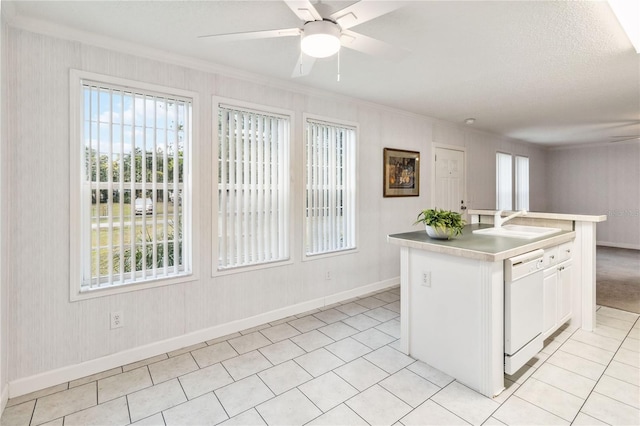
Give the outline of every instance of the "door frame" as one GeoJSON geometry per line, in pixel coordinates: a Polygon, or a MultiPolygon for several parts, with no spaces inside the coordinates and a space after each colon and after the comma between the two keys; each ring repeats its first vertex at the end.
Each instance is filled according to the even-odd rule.
{"type": "Polygon", "coordinates": [[[467,173],[468,169],[467,162],[467,150],[465,146],[443,144],[441,143],[432,142],[431,147],[431,171],[430,175],[431,179],[431,183],[430,187],[431,191],[431,206],[435,207],[436,199],[436,148],[445,149],[463,152],[463,163],[465,179],[463,183],[463,196],[466,201],[465,204],[468,208],[462,214],[463,218],[467,220],[467,212],[469,208],[467,196],[467,173]]]}

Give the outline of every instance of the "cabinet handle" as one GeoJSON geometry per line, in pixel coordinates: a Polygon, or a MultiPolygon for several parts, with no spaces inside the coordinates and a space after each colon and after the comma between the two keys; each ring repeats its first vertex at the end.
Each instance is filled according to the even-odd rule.
{"type": "Polygon", "coordinates": [[[571,249],[567,249],[566,251],[567,253],[571,253],[571,249]]]}
{"type": "Polygon", "coordinates": [[[551,260],[555,259],[555,257],[556,256],[552,255],[550,257],[551,260]]]}

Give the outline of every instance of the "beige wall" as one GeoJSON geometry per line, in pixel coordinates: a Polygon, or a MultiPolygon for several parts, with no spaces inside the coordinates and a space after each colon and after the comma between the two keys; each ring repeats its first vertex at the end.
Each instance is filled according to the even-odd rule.
{"type": "MultiPolygon", "coordinates": [[[[404,112],[260,78],[247,79],[203,69],[179,65],[171,58],[160,61],[141,55],[132,55],[12,28],[8,31],[6,87],[8,135],[2,166],[8,181],[3,182],[3,204],[8,235],[3,235],[8,261],[5,268],[8,314],[8,381],[18,380],[249,317],[372,284],[399,282],[399,248],[386,243],[386,234],[416,230],[412,225],[418,212],[431,203],[431,163],[422,160],[421,173],[423,178],[420,197],[382,198],[382,159],[384,147],[421,151],[423,158],[431,158],[432,142],[464,146],[468,149],[469,195],[475,202],[469,207],[490,208],[495,204],[495,151],[498,147],[530,152],[532,173],[543,168],[544,150],[502,138],[404,112]],[[194,143],[199,210],[195,211],[199,238],[196,259],[200,273],[198,281],[69,303],[69,234],[78,231],[69,225],[69,173],[73,167],[69,161],[69,68],[78,69],[198,92],[200,104],[200,122],[194,123],[200,136],[194,143]],[[290,265],[217,277],[211,276],[212,234],[211,169],[212,149],[212,94],[295,111],[295,132],[292,142],[292,188],[294,199],[294,262],[290,265]],[[306,112],[360,123],[358,154],[359,252],[302,263],[302,113],[306,112]],[[109,311],[123,311],[125,328],[109,330],[109,311]],[[326,270],[332,271],[333,280],[324,280],[326,270]]],[[[531,180],[536,188],[545,186],[543,173],[531,180]]],[[[543,210],[544,199],[536,195],[531,205],[543,210]]]]}
{"type": "Polygon", "coordinates": [[[549,209],[554,212],[602,215],[607,215],[607,221],[597,225],[597,244],[627,248],[640,249],[640,140],[624,142],[603,144],[595,146],[562,148],[549,150],[547,157],[547,188],[549,196],[549,209]]]}
{"type": "Polygon", "coordinates": [[[471,209],[495,209],[496,203],[496,151],[529,157],[530,161],[530,211],[546,211],[545,169],[546,149],[534,145],[515,141],[489,133],[474,130],[467,126],[460,126],[445,122],[434,120],[433,142],[438,144],[465,147],[467,160],[467,195],[466,206],[471,209]]]}
{"type": "Polygon", "coordinates": [[[6,237],[6,210],[7,204],[6,199],[5,172],[7,168],[4,164],[7,141],[6,133],[7,129],[5,116],[4,112],[7,110],[5,80],[5,66],[7,61],[5,57],[7,36],[7,28],[4,21],[4,17],[1,12],[2,3],[0,1],[0,407],[0,411],[6,402],[8,388],[7,387],[7,322],[7,314],[6,297],[8,285],[5,265],[7,260],[6,256],[7,252],[6,237]]]}

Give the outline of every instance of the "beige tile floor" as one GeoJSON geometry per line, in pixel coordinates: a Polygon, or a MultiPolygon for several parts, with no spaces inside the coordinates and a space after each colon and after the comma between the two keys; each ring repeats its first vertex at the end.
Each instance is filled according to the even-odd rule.
{"type": "Polygon", "coordinates": [[[340,425],[515,424],[640,425],[640,322],[637,314],[605,307],[598,307],[596,331],[589,332],[565,326],[546,342],[543,350],[514,376],[505,376],[506,390],[493,400],[481,395],[441,372],[399,352],[399,288],[395,287],[217,339],[10,400],[0,421],[2,425],[203,425],[207,424],[244,425],[340,425]]]}

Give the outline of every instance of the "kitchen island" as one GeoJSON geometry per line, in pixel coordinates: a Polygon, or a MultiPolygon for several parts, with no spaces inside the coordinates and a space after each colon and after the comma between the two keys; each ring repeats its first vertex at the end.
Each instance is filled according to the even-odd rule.
{"type": "MultiPolygon", "coordinates": [[[[559,247],[577,239],[574,222],[566,217],[552,224],[561,230],[552,235],[527,240],[474,234],[474,230],[492,226],[482,211],[463,231],[463,235],[451,240],[431,240],[424,230],[387,236],[388,242],[401,246],[401,351],[445,372],[464,384],[489,397],[497,396],[504,388],[504,260],[540,249],[559,247]]],[[[581,286],[578,274],[574,274],[570,287],[581,286]]],[[[537,226],[549,226],[545,223],[537,226]]]]}

